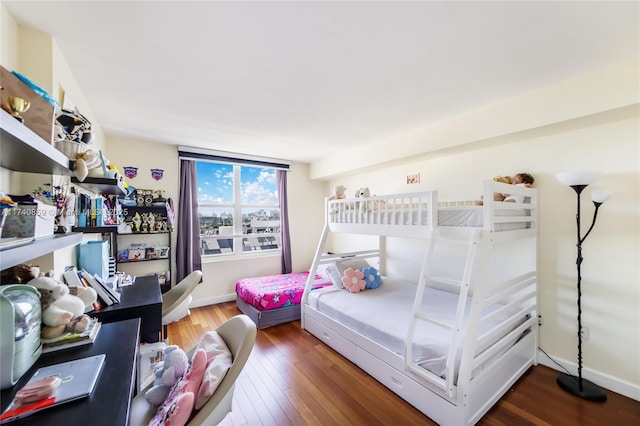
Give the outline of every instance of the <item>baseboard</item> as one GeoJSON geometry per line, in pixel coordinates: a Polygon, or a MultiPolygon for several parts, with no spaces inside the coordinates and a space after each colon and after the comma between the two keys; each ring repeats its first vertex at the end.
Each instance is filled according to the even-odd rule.
{"type": "MultiPolygon", "coordinates": [[[[601,387],[640,402],[640,386],[603,373],[591,370],[583,366],[582,373],[584,378],[589,380],[601,387]]],[[[567,373],[553,361],[555,361],[562,365],[574,375],[577,371],[577,364],[574,362],[555,357],[551,360],[547,355],[538,350],[538,363],[563,373],[567,373]]]]}
{"type": "Polygon", "coordinates": [[[236,300],[236,293],[231,293],[231,294],[213,297],[207,298],[203,298],[193,301],[190,306],[192,308],[207,306],[236,300]]]}

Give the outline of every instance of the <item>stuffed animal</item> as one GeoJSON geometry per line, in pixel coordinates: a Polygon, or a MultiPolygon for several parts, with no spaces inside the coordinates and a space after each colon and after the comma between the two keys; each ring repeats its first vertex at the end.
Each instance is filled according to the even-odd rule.
{"type": "Polygon", "coordinates": [[[328,200],[343,199],[345,198],[346,189],[348,189],[344,186],[342,185],[338,185],[334,187],[334,194],[328,198],[330,199],[328,200]]]}
{"type": "Polygon", "coordinates": [[[94,168],[101,167],[101,160],[98,152],[90,149],[82,153],[76,154],[76,161],[74,173],[77,179],[81,182],[85,180],[89,173],[89,170],[94,168]]]}
{"type": "Polygon", "coordinates": [[[499,182],[510,184],[512,183],[512,178],[509,176],[498,175],[493,178],[494,181],[499,182]]]}
{"type": "MultiPolygon", "coordinates": [[[[510,176],[502,175],[497,175],[493,177],[493,181],[509,184],[512,184],[512,179],[510,176]]],[[[494,201],[503,201],[505,197],[505,195],[501,193],[494,193],[494,201]]],[[[483,205],[483,198],[482,195],[480,200],[473,201],[475,205],[483,205]]]]}
{"type": "Polygon", "coordinates": [[[150,404],[155,405],[161,404],[167,397],[171,389],[175,384],[185,373],[189,365],[188,357],[182,349],[175,345],[169,345],[164,350],[164,358],[154,368],[154,374],[155,376],[153,386],[149,388],[145,394],[145,397],[150,404]]]}
{"type": "MultiPolygon", "coordinates": [[[[356,190],[355,195],[356,198],[367,198],[371,196],[371,195],[370,191],[368,187],[363,187],[356,190]]],[[[359,207],[359,211],[363,213],[367,211],[367,203],[365,202],[358,202],[357,205],[359,207]]]]}
{"type": "Polygon", "coordinates": [[[17,283],[26,283],[39,276],[40,274],[40,269],[37,265],[31,264],[20,264],[3,270],[1,276],[1,280],[2,284],[17,283]]]}
{"type": "Polygon", "coordinates": [[[27,283],[37,289],[40,295],[40,299],[42,312],[42,324],[41,334],[43,338],[48,339],[57,337],[67,331],[75,333],[80,333],[86,330],[90,322],[90,318],[84,314],[86,308],[92,305],[97,299],[97,295],[94,289],[88,288],[78,289],[78,295],[72,295],[68,286],[50,277],[41,276],[33,279],[27,283]]]}

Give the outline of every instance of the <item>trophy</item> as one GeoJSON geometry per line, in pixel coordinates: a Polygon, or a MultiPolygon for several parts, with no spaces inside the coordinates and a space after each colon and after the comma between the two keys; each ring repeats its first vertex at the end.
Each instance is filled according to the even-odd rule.
{"type": "Polygon", "coordinates": [[[2,98],[3,102],[2,107],[10,113],[14,118],[24,124],[24,119],[19,115],[28,110],[30,106],[30,102],[25,100],[25,99],[13,96],[3,96],[2,98]]]}

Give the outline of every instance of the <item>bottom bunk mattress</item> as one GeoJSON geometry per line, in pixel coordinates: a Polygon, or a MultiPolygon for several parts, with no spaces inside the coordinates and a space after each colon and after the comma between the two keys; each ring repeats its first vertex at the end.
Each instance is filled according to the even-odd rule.
{"type": "MultiPolygon", "coordinates": [[[[300,319],[300,303],[309,274],[309,271],[241,279],[236,282],[236,301],[239,309],[252,318],[259,328],[263,328],[300,319]]],[[[317,274],[312,290],[332,285],[331,281],[322,275],[317,274]]]]}
{"type": "MultiPolygon", "coordinates": [[[[412,310],[417,288],[416,284],[386,279],[379,288],[352,293],[334,286],[310,293],[308,304],[314,309],[397,354],[403,356],[406,336],[412,316],[412,310]]],[[[417,321],[414,341],[412,346],[413,362],[441,377],[446,378],[446,360],[451,340],[451,333],[449,329],[428,321],[417,321]]],[[[428,312],[431,318],[441,323],[453,323],[459,295],[445,291],[426,287],[421,307],[422,312],[428,312]]],[[[502,313],[493,318],[492,322],[483,326],[479,331],[481,335],[489,329],[504,322],[514,311],[502,313]]],[[[456,354],[455,369],[457,373],[461,358],[463,341],[468,318],[465,317],[459,338],[460,343],[456,354]]],[[[492,340],[484,341],[475,348],[475,354],[480,353],[503,336],[497,336],[492,340]]],[[[486,308],[482,315],[486,315],[499,309],[503,306],[496,304],[486,308]]],[[[467,304],[471,303],[468,297],[467,304]]]]}

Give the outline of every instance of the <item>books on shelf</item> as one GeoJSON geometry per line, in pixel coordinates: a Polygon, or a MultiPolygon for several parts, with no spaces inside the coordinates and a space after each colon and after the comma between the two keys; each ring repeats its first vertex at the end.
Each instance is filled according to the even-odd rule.
{"type": "Polygon", "coordinates": [[[60,336],[53,339],[42,339],[43,347],[42,353],[46,353],[88,344],[93,343],[97,336],[101,327],[101,322],[96,318],[91,318],[90,324],[84,332],[80,333],[74,333],[68,332],[60,336]]]}

